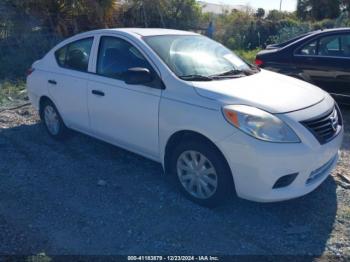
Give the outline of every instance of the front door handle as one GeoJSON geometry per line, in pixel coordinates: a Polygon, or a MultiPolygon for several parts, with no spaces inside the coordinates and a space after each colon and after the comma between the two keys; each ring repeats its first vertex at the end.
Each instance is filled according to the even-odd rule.
{"type": "Polygon", "coordinates": [[[48,80],[48,83],[53,85],[57,85],[57,82],[54,80],[48,80]]]}
{"type": "Polygon", "coordinates": [[[105,93],[101,91],[97,90],[92,90],[92,94],[99,96],[105,96],[105,93]]]}

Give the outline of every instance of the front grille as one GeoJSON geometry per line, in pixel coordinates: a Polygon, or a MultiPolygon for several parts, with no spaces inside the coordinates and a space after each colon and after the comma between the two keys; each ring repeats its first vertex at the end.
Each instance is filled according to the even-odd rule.
{"type": "Polygon", "coordinates": [[[318,117],[313,119],[301,122],[316,138],[322,145],[325,144],[330,141],[336,136],[337,136],[341,128],[342,124],[342,120],[340,111],[337,105],[334,108],[321,116],[318,117]]]}

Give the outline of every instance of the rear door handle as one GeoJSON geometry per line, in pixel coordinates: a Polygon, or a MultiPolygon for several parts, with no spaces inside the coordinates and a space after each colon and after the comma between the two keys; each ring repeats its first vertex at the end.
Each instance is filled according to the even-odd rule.
{"type": "Polygon", "coordinates": [[[49,83],[53,85],[57,85],[57,82],[54,80],[48,80],[48,84],[49,83]]]}
{"type": "Polygon", "coordinates": [[[101,91],[97,90],[92,90],[92,94],[99,96],[105,96],[105,93],[101,91]]]}

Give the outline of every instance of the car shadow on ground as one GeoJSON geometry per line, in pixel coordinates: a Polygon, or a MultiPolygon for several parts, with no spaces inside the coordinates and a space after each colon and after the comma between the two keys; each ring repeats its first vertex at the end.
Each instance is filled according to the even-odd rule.
{"type": "Polygon", "coordinates": [[[316,191],[302,198],[286,202],[270,204],[262,204],[236,199],[221,207],[214,209],[200,207],[183,198],[164,178],[161,166],[155,162],[81,134],[73,133],[65,142],[57,142],[50,138],[39,124],[21,126],[0,130],[0,222],[7,223],[7,230],[0,230],[0,238],[3,243],[0,247],[0,254],[21,253],[25,254],[43,252],[50,254],[134,254],[222,254],[249,255],[264,254],[321,255],[325,250],[336,219],[337,205],[336,184],[331,176],[316,191]]]}

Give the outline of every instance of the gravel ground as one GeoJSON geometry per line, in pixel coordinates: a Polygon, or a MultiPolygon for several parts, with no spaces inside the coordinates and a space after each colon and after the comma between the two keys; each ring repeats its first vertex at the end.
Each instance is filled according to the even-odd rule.
{"type": "MultiPolygon", "coordinates": [[[[186,200],[179,194],[163,179],[161,165],[136,155],[80,134],[75,133],[65,142],[56,142],[49,137],[39,123],[37,113],[29,106],[14,110],[0,112],[0,254],[74,254],[79,255],[134,254],[201,254],[224,255],[230,254],[269,255],[320,255],[324,254],[350,256],[350,185],[345,177],[350,175],[350,129],[348,125],[339,165],[333,174],[314,192],[302,198],[282,203],[260,204],[238,199],[222,207],[215,209],[202,208],[186,200]]],[[[350,124],[350,108],[343,108],[346,124],[350,124]]]]}

